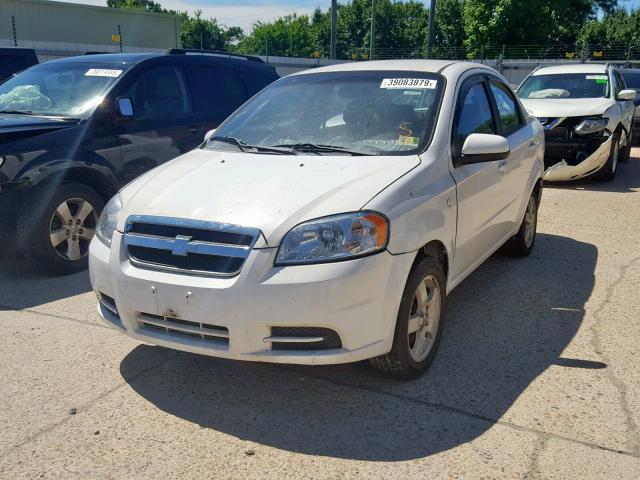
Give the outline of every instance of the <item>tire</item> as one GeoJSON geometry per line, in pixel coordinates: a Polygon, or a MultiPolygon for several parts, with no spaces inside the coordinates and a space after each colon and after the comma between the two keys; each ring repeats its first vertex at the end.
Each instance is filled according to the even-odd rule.
{"type": "Polygon", "coordinates": [[[619,162],[624,163],[622,162],[627,162],[630,158],[631,151],[633,139],[632,137],[632,133],[629,133],[626,138],[626,144],[621,153],[619,158],[619,162]]]}
{"type": "Polygon", "coordinates": [[[605,165],[596,173],[595,178],[601,181],[610,181],[614,179],[616,174],[620,155],[620,132],[618,131],[613,134],[610,153],[605,165]]]}
{"type": "Polygon", "coordinates": [[[431,364],[436,354],[442,334],[446,297],[446,283],[445,276],[441,263],[433,257],[427,257],[411,270],[403,294],[397,318],[392,349],[389,353],[370,360],[374,367],[383,372],[397,378],[406,380],[418,378],[426,372],[431,364]],[[419,338],[423,338],[426,342],[424,349],[417,348],[423,344],[417,343],[419,338]],[[412,328],[420,327],[421,329],[409,334],[410,323],[412,328]],[[425,304],[419,305],[421,297],[425,300],[432,299],[425,304]],[[425,287],[420,289],[422,293],[417,292],[419,287],[425,287]],[[419,337],[424,331],[425,337],[419,337]],[[416,325],[421,321],[423,325],[416,325]]]}
{"type": "Polygon", "coordinates": [[[72,274],[86,269],[88,264],[88,246],[97,225],[98,217],[104,206],[104,202],[99,194],[85,185],[74,183],[64,183],[58,186],[51,184],[39,188],[31,194],[31,199],[22,211],[18,219],[17,232],[18,247],[33,270],[60,275],[72,274]]]}
{"type": "Polygon", "coordinates": [[[508,255],[515,257],[524,257],[529,256],[533,249],[535,242],[537,228],[538,206],[538,193],[535,189],[529,199],[522,222],[518,231],[514,236],[509,239],[505,245],[505,250],[508,255]]]}

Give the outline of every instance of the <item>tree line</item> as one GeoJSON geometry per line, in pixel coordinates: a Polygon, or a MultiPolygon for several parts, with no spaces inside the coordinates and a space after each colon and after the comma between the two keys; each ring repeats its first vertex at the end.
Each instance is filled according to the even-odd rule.
{"type": "MultiPolygon", "coordinates": [[[[640,51],[640,10],[626,10],[615,0],[439,0],[436,7],[433,56],[442,58],[515,57],[554,55],[585,48],[589,45],[602,50],[617,48],[640,51]]],[[[193,13],[169,11],[153,0],[107,0],[107,6],[179,15],[182,19],[182,44],[184,48],[201,48],[251,54],[304,57],[328,57],[330,49],[330,10],[317,9],[310,15],[289,14],[268,22],[257,21],[248,35],[238,26],[221,26],[215,18],[204,19],[200,10],[193,13]]],[[[424,57],[428,35],[429,9],[422,2],[412,1],[375,0],[374,17],[375,29],[374,58],[424,57]]],[[[372,0],[352,0],[338,5],[337,26],[337,58],[367,59],[369,55],[372,0]]]]}

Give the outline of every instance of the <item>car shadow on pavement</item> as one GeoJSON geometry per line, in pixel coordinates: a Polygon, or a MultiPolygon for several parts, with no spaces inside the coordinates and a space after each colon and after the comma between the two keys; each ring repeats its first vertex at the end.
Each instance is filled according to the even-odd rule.
{"type": "Polygon", "coordinates": [[[121,361],[121,375],[139,395],[163,411],[196,424],[255,443],[304,454],[373,461],[399,461],[422,457],[456,447],[481,435],[499,420],[534,379],[552,365],[568,368],[607,368],[604,364],[581,359],[562,358],[562,352],[571,341],[582,322],[585,304],[593,289],[597,250],[594,245],[559,236],[538,234],[535,256],[517,260],[496,254],[450,295],[443,339],[436,360],[427,374],[419,380],[408,382],[397,381],[378,373],[364,363],[327,367],[283,366],[223,360],[143,345],[136,347],[121,361]],[[138,377],[141,365],[148,365],[149,360],[163,365],[138,377]]]}
{"type": "Polygon", "coordinates": [[[55,301],[90,291],[91,287],[87,271],[67,276],[53,276],[30,271],[24,261],[13,261],[5,258],[0,260],[0,310],[11,309],[25,309],[55,301]]]}

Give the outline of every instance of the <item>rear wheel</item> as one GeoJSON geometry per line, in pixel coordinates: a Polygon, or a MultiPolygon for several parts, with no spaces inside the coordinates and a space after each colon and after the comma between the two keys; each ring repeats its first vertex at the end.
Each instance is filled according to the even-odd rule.
{"type": "Polygon", "coordinates": [[[371,363],[378,369],[395,377],[403,379],[411,379],[419,377],[428,369],[436,354],[442,333],[446,294],[445,276],[440,262],[431,257],[427,257],[418,264],[412,271],[405,287],[397,318],[392,350],[387,354],[371,359],[371,363]]]}
{"type": "Polygon", "coordinates": [[[609,156],[604,166],[596,174],[596,179],[603,181],[610,181],[614,179],[617,171],[618,164],[620,157],[620,132],[615,132],[612,138],[611,148],[609,156]]]}
{"type": "Polygon", "coordinates": [[[537,196],[538,192],[534,190],[528,202],[524,217],[518,232],[509,240],[505,246],[506,253],[515,257],[524,257],[529,256],[534,246],[537,227],[538,205],[537,196]]]}
{"type": "Polygon", "coordinates": [[[52,192],[51,190],[39,191],[21,213],[18,223],[17,233],[19,246],[24,256],[31,265],[33,269],[58,274],[70,274],[86,269],[89,244],[95,232],[99,215],[104,205],[100,196],[93,189],[81,184],[62,184],[52,192]]]}

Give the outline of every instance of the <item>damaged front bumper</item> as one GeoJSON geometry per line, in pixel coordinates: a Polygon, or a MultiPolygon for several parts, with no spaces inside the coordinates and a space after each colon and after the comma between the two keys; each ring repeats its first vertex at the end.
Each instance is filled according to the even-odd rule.
{"type": "Polygon", "coordinates": [[[554,142],[547,143],[546,149],[554,148],[560,151],[564,150],[570,159],[562,158],[559,162],[557,158],[545,158],[545,166],[544,181],[569,181],[584,178],[595,173],[605,165],[610,154],[611,148],[612,137],[608,137],[590,154],[586,158],[578,156],[577,158],[571,155],[574,145],[564,145],[554,142]]]}
{"type": "Polygon", "coordinates": [[[612,132],[606,127],[598,131],[587,133],[577,131],[586,118],[582,117],[569,117],[565,118],[550,118],[540,119],[544,126],[545,140],[545,167],[544,180],[552,182],[557,181],[571,181],[587,177],[594,174],[605,165],[610,155],[612,139],[612,132]]]}

